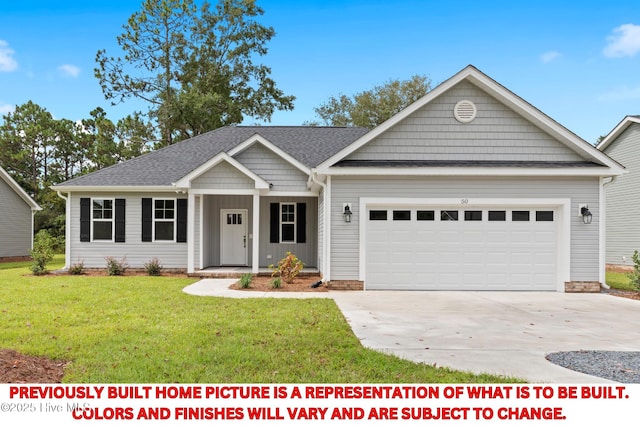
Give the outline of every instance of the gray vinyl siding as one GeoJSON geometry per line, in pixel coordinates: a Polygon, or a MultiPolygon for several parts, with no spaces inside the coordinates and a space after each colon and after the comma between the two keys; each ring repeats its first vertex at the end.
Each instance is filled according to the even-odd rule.
{"type": "Polygon", "coordinates": [[[142,198],[177,198],[175,193],[104,193],[100,194],[78,193],[72,193],[70,197],[70,224],[66,224],[70,229],[70,258],[67,262],[71,265],[81,262],[88,268],[106,268],[105,257],[113,257],[119,260],[124,258],[131,268],[143,268],[146,263],[156,256],[164,268],[174,268],[187,269],[187,243],[165,242],[142,242],[142,198]],[[106,242],[95,241],[91,242],[80,242],[80,201],[81,197],[122,199],[126,199],[126,234],[124,243],[106,242]]]}
{"type": "Polygon", "coordinates": [[[251,189],[255,188],[255,181],[227,162],[223,161],[193,180],[192,185],[192,189],[251,189]]]}
{"type": "Polygon", "coordinates": [[[259,263],[260,267],[267,267],[271,264],[276,264],[289,251],[296,255],[304,264],[307,267],[317,268],[318,250],[317,238],[318,228],[318,214],[317,216],[318,203],[317,198],[313,197],[304,198],[296,197],[263,197],[260,201],[260,252],[259,263]],[[302,203],[306,203],[306,243],[270,243],[270,219],[269,217],[270,203],[282,203],[280,202],[302,203]]]}
{"type": "Polygon", "coordinates": [[[606,148],[605,153],[625,166],[628,173],[618,177],[614,183],[605,186],[606,208],[606,260],[607,264],[624,265],[633,265],[631,258],[635,250],[640,250],[640,210],[640,200],[639,196],[640,184],[640,124],[632,124],[613,142],[606,148]]]}
{"type": "Polygon", "coordinates": [[[234,158],[272,185],[272,191],[307,191],[307,186],[308,174],[304,173],[287,161],[260,143],[256,143],[234,157],[234,158]]]}
{"type": "Polygon", "coordinates": [[[503,104],[466,80],[446,92],[349,156],[347,160],[438,160],[442,161],[463,160],[529,161],[583,161],[575,152],[556,140],[503,104]],[[455,104],[461,100],[471,100],[477,106],[477,117],[470,123],[460,123],[454,118],[453,111],[455,104]]]}
{"type": "Polygon", "coordinates": [[[357,280],[359,276],[359,209],[360,197],[397,198],[406,197],[408,201],[418,198],[571,198],[571,242],[570,246],[571,254],[570,276],[572,281],[599,281],[599,178],[567,178],[555,177],[545,178],[517,177],[501,178],[479,177],[347,177],[333,176],[331,186],[331,280],[357,280]],[[577,214],[578,204],[586,203],[593,214],[593,224],[585,225],[577,214]],[[351,203],[354,214],[351,223],[345,223],[342,217],[342,203],[351,203]]]}
{"type": "Polygon", "coordinates": [[[4,180],[0,178],[0,257],[9,257],[26,256],[30,255],[31,244],[32,240],[32,212],[30,207],[4,180]]]}
{"type": "Polygon", "coordinates": [[[252,206],[253,201],[252,196],[232,195],[228,196],[205,196],[203,203],[203,232],[202,236],[203,246],[203,268],[210,267],[220,266],[221,253],[220,240],[220,213],[221,209],[246,209],[248,214],[247,223],[247,231],[249,235],[247,240],[248,250],[248,264],[250,265],[252,257],[252,241],[249,237],[253,234],[252,228],[253,220],[252,206]]]}

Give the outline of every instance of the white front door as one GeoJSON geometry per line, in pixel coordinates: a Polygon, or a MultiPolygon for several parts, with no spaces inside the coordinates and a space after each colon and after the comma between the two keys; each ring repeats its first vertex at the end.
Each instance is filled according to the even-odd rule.
{"type": "Polygon", "coordinates": [[[247,209],[221,209],[221,224],[220,228],[221,236],[221,265],[230,266],[247,266],[248,250],[247,219],[247,209]]]}

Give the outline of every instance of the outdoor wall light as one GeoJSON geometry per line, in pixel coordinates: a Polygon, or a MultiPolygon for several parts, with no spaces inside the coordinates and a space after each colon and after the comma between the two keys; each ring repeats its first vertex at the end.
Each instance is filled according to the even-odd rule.
{"type": "Polygon", "coordinates": [[[592,220],[592,213],[589,211],[588,206],[585,206],[581,207],[581,213],[583,221],[586,224],[591,224],[592,220]]]}
{"type": "Polygon", "coordinates": [[[344,204],[343,205],[343,214],[344,220],[346,223],[350,223],[351,221],[352,212],[351,209],[350,204],[346,203],[344,204]]]}

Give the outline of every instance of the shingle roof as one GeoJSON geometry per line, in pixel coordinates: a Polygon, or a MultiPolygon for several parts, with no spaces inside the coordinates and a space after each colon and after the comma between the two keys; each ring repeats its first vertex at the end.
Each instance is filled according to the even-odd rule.
{"type": "Polygon", "coordinates": [[[311,168],[316,166],[359,138],[366,133],[367,129],[354,127],[262,126],[236,126],[220,128],[113,166],[64,182],[55,187],[74,186],[163,186],[172,184],[221,152],[226,152],[257,134],[261,136],[303,164],[311,168]]]}

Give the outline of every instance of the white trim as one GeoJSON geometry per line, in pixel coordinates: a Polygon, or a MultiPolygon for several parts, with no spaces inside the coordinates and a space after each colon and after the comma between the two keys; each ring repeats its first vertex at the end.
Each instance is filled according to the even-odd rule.
{"type": "Polygon", "coordinates": [[[252,260],[251,264],[252,268],[252,273],[256,275],[259,271],[259,246],[260,238],[259,240],[260,232],[260,197],[258,194],[254,194],[253,198],[252,221],[253,226],[252,227],[251,238],[252,236],[252,260]]]}
{"type": "Polygon", "coordinates": [[[204,203],[205,199],[202,195],[198,195],[199,201],[200,199],[199,206],[199,219],[200,217],[199,226],[199,231],[200,235],[199,244],[199,264],[198,268],[200,269],[204,268],[204,217],[203,219],[204,213],[204,203]]]}
{"type": "Polygon", "coordinates": [[[331,247],[331,235],[332,231],[331,224],[331,212],[332,194],[331,188],[332,180],[331,176],[327,176],[326,180],[324,208],[325,237],[324,235],[325,252],[323,280],[327,282],[331,280],[331,258],[332,254],[331,247]]]}
{"type": "Polygon", "coordinates": [[[508,167],[504,168],[490,167],[329,167],[324,173],[335,176],[370,176],[368,175],[400,176],[512,176],[592,176],[596,177],[618,175],[623,174],[622,170],[614,172],[609,168],[599,167],[551,168],[528,168],[508,167]]]}
{"type": "Polygon", "coordinates": [[[235,265],[246,266],[248,263],[248,246],[245,239],[244,251],[244,263],[238,264],[227,264],[223,263],[222,255],[225,251],[224,250],[226,244],[225,240],[225,236],[223,231],[226,224],[225,219],[227,213],[241,213],[244,219],[242,224],[240,224],[244,226],[244,231],[245,237],[243,238],[248,239],[248,210],[246,209],[221,208],[220,211],[220,255],[220,266],[231,265],[235,265]]]}
{"type": "Polygon", "coordinates": [[[317,192],[307,191],[290,191],[292,192],[284,191],[270,191],[268,194],[269,197],[318,197],[318,193],[317,192]]]}
{"type": "MultiPolygon", "coordinates": [[[[115,242],[115,197],[90,197],[90,242],[115,242]],[[111,212],[112,216],[110,220],[100,219],[94,219],[94,200],[100,200],[104,202],[108,200],[112,202],[111,205],[111,212]],[[111,222],[111,239],[94,239],[94,222],[111,222]]],[[[102,210],[104,213],[104,205],[102,210]]]]}
{"type": "Polygon", "coordinates": [[[11,188],[17,193],[20,198],[21,198],[28,204],[32,211],[38,211],[43,209],[26,193],[26,192],[1,166],[0,169],[0,179],[3,179],[7,184],[11,188]]]}
{"type": "Polygon", "coordinates": [[[246,189],[239,189],[235,190],[231,189],[190,189],[189,192],[190,194],[203,195],[249,195],[260,194],[260,190],[250,189],[252,190],[246,189]]]}
{"type": "Polygon", "coordinates": [[[297,213],[297,202],[286,201],[288,202],[279,202],[279,244],[297,244],[297,220],[298,222],[297,213]],[[289,241],[283,241],[283,237],[282,228],[284,224],[290,225],[291,223],[293,226],[293,240],[289,241]],[[283,221],[283,205],[293,206],[293,211],[294,221],[283,221]]]}
{"type": "Polygon", "coordinates": [[[599,150],[604,152],[610,144],[614,141],[630,126],[635,123],[640,124],[640,117],[626,116],[618,125],[603,138],[596,148],[599,150]]]}
{"type": "Polygon", "coordinates": [[[316,167],[319,173],[326,174],[331,166],[342,160],[366,144],[382,134],[462,81],[467,80],[503,103],[562,143],[581,155],[600,163],[611,169],[609,175],[622,173],[622,167],[612,159],[556,122],[536,108],[483,73],[473,66],[469,65],[453,76],[429,92],[423,97],[369,132],[316,167]]]}
{"type": "Polygon", "coordinates": [[[304,173],[308,175],[312,172],[308,167],[298,161],[290,155],[279,148],[261,135],[256,134],[228,151],[228,155],[234,157],[257,143],[259,143],[304,173]]]}
{"type": "Polygon", "coordinates": [[[56,191],[69,192],[80,192],[87,193],[98,192],[102,193],[109,192],[115,193],[144,192],[167,192],[174,193],[179,189],[174,186],[94,186],[57,185],[49,187],[56,191]]]}
{"type": "MultiPolygon", "coordinates": [[[[194,273],[195,255],[194,227],[195,217],[195,195],[189,193],[187,200],[188,200],[187,211],[187,257],[187,273],[194,273]]],[[[177,206],[176,207],[176,215],[173,215],[177,217],[177,206]]]]}
{"type": "Polygon", "coordinates": [[[361,197],[359,204],[359,276],[358,280],[364,282],[366,291],[366,238],[367,208],[374,206],[388,207],[393,206],[427,206],[467,208],[472,207],[517,207],[521,206],[532,207],[553,207],[558,210],[557,221],[558,226],[557,239],[557,246],[558,254],[556,276],[556,290],[564,293],[564,283],[570,281],[571,241],[571,200],[567,198],[524,198],[520,199],[500,198],[471,198],[463,200],[459,198],[387,198],[361,197]]]}
{"type": "Polygon", "coordinates": [[[152,243],[175,243],[177,234],[177,198],[173,198],[154,197],[152,200],[152,243]],[[155,202],[160,200],[165,201],[173,201],[173,218],[171,221],[163,219],[156,219],[156,209],[155,202]],[[156,222],[168,223],[171,222],[173,223],[173,237],[170,241],[169,239],[157,240],[156,235],[156,222]]]}
{"type": "Polygon", "coordinates": [[[176,182],[174,187],[181,188],[190,188],[192,181],[204,173],[208,171],[223,161],[226,162],[251,179],[255,182],[255,189],[269,189],[269,184],[256,174],[226,153],[222,152],[215,156],[176,182]]]}

